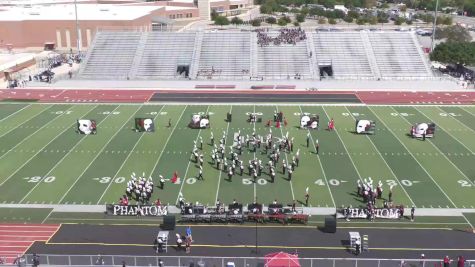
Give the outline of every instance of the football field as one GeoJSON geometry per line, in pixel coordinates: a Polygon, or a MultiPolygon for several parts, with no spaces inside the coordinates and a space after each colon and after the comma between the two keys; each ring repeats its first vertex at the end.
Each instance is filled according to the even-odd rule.
{"type": "MultiPolygon", "coordinates": [[[[226,204],[234,199],[245,204],[255,200],[266,205],[275,200],[287,204],[294,199],[303,206],[305,191],[308,186],[310,196],[309,207],[333,207],[365,205],[356,194],[356,180],[370,177],[376,182],[383,181],[383,198],[388,198],[389,186],[393,186],[393,203],[422,208],[475,208],[475,106],[428,106],[312,105],[211,105],[69,104],[0,103],[0,204],[96,204],[115,203],[124,194],[127,182],[133,172],[153,178],[156,186],[161,174],[168,180],[176,170],[180,178],[178,183],[166,182],[164,189],[155,188],[152,199],[160,198],[163,203],[176,204],[180,191],[187,201],[213,205],[217,199],[226,204]],[[270,130],[264,123],[272,119],[276,110],[282,111],[288,122],[287,127],[276,128],[274,124],[271,128],[274,137],[287,135],[294,138],[294,152],[287,154],[282,153],[281,159],[290,159],[300,149],[300,162],[290,182],[282,172],[281,162],[277,165],[275,183],[271,182],[266,167],[255,183],[245,168],[243,176],[237,174],[230,180],[225,172],[219,171],[211,162],[210,136],[212,131],[217,143],[224,132],[227,138],[226,155],[230,152],[234,133],[266,135],[270,130]],[[408,136],[411,125],[422,122],[434,122],[436,126],[435,138],[422,141],[408,136]],[[301,113],[319,114],[321,125],[320,130],[311,130],[310,147],[305,146],[308,130],[298,129],[301,113]],[[190,160],[194,140],[199,144],[200,136],[203,141],[204,164],[203,169],[204,180],[197,180],[199,166],[190,160]],[[354,133],[355,119],[368,119],[376,121],[375,135],[358,135],[354,133]],[[210,113],[210,129],[188,129],[192,113],[210,113]],[[97,123],[97,135],[81,135],[76,132],[77,119],[94,119],[97,123]],[[134,132],[134,118],[154,118],[155,132],[134,132]],[[262,122],[250,123],[246,120],[251,111],[262,117],[262,122]],[[335,121],[335,131],[325,130],[330,117],[335,121]],[[318,139],[320,147],[319,156],[315,152],[315,143],[318,139]],[[232,113],[232,122],[225,121],[227,112],[232,113]],[[170,118],[172,125],[167,127],[170,118]]],[[[255,152],[245,148],[241,157],[245,163],[256,157],[266,163],[270,160],[261,148],[255,152]]]]}

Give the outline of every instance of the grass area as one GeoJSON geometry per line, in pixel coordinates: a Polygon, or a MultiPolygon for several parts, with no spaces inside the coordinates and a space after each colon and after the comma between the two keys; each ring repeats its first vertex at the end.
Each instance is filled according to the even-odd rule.
{"type": "MultiPolygon", "coordinates": [[[[217,198],[228,204],[234,199],[249,204],[256,196],[259,202],[267,204],[276,199],[283,203],[291,203],[293,199],[303,202],[306,187],[310,190],[310,207],[357,206],[363,204],[355,194],[357,180],[369,177],[384,184],[383,195],[386,199],[389,185],[394,185],[393,194],[396,203],[424,208],[474,208],[475,138],[475,107],[400,106],[271,106],[213,105],[209,106],[149,105],[131,105],[67,104],[51,105],[23,104],[0,104],[0,203],[43,204],[96,204],[115,203],[124,192],[126,184],[132,172],[152,177],[157,185],[159,174],[169,179],[176,170],[181,178],[180,184],[166,183],[164,191],[156,187],[153,197],[171,204],[176,203],[180,191],[188,201],[214,204],[217,198]],[[281,155],[281,159],[290,159],[300,149],[300,164],[290,182],[278,164],[276,181],[271,183],[267,171],[253,184],[246,169],[244,176],[235,175],[232,180],[209,163],[212,146],[208,145],[212,131],[217,141],[225,133],[229,145],[238,130],[245,136],[254,133],[264,135],[270,131],[263,123],[250,124],[246,121],[248,112],[262,113],[263,122],[272,119],[275,110],[282,111],[290,124],[283,128],[271,128],[273,135],[279,137],[287,133],[294,138],[295,150],[291,153],[281,155]],[[425,142],[407,137],[410,126],[417,122],[435,122],[437,126],[436,137],[425,142]],[[322,127],[316,131],[311,131],[311,146],[306,148],[307,130],[297,129],[302,111],[319,114],[322,127]],[[197,181],[198,166],[189,160],[193,142],[201,137],[205,143],[202,152],[205,156],[204,181],[197,181]],[[98,124],[98,135],[84,136],[74,132],[77,118],[95,119],[98,124]],[[211,113],[211,129],[193,130],[186,127],[193,113],[211,113]],[[353,134],[355,119],[374,119],[377,124],[376,134],[367,136],[353,134]],[[156,126],[155,133],[137,133],[133,130],[135,117],[154,117],[156,126]],[[336,121],[336,132],[323,130],[331,117],[336,121]],[[315,155],[313,145],[318,139],[321,154],[315,155]],[[229,123],[224,120],[227,112],[233,113],[233,120],[229,123]],[[166,127],[169,118],[173,127],[166,127]]],[[[245,163],[254,158],[269,162],[267,156],[259,150],[255,152],[245,149],[241,158],[245,163]]],[[[58,215],[53,213],[47,221],[53,221],[58,215]]],[[[227,146],[226,155],[231,150],[227,146]]]]}
{"type": "Polygon", "coordinates": [[[45,218],[51,213],[52,209],[48,209],[26,208],[0,208],[0,221],[3,223],[42,223],[45,218]]]}

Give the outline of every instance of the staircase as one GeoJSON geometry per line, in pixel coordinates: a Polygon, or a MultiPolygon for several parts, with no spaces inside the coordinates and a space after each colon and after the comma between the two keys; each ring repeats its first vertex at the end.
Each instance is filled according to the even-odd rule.
{"type": "Polygon", "coordinates": [[[317,64],[315,54],[316,56],[315,49],[313,35],[313,33],[311,32],[306,34],[307,36],[306,42],[307,46],[307,51],[309,55],[309,62],[311,77],[314,79],[318,79],[319,77],[319,71],[316,70],[316,68],[317,64]],[[312,54],[310,57],[310,53],[312,54]]]}
{"type": "Polygon", "coordinates": [[[360,31],[361,37],[363,41],[363,45],[364,45],[368,60],[371,70],[374,75],[376,79],[381,79],[381,75],[380,71],[376,62],[376,60],[371,43],[368,36],[368,33],[364,31],[360,31]]]}
{"type": "Polygon", "coordinates": [[[252,32],[250,32],[250,74],[249,72],[250,77],[257,77],[258,75],[258,61],[257,42],[257,37],[256,33],[252,32]]]}
{"type": "Polygon", "coordinates": [[[425,67],[428,73],[432,75],[432,71],[429,63],[428,60],[427,56],[423,53],[422,49],[421,49],[419,41],[418,41],[416,36],[414,33],[410,33],[412,37],[414,44],[417,48],[417,50],[423,61],[425,67]]]}
{"type": "Polygon", "coordinates": [[[129,75],[130,78],[133,79],[136,77],[137,71],[144,53],[144,48],[146,43],[147,43],[148,34],[149,33],[146,32],[142,33],[141,38],[138,45],[136,52],[129,75]]]}
{"type": "Polygon", "coordinates": [[[201,46],[202,48],[203,37],[204,33],[202,31],[198,31],[195,37],[195,43],[191,61],[190,72],[189,77],[193,79],[196,79],[197,77],[199,66],[200,59],[201,55],[201,46]]]}
{"type": "Polygon", "coordinates": [[[78,71],[77,77],[80,77],[82,74],[86,66],[86,64],[91,56],[91,55],[96,43],[96,41],[101,33],[100,31],[97,31],[93,39],[93,40],[88,47],[88,49],[86,55],[82,60],[81,63],[82,63],[78,71]]]}

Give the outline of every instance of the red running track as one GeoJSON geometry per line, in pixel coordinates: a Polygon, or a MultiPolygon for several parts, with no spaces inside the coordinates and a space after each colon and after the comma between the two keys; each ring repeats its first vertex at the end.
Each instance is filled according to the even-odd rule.
{"type": "MultiPolygon", "coordinates": [[[[40,102],[53,103],[142,103],[146,102],[156,93],[164,94],[171,93],[176,93],[176,91],[134,90],[113,90],[109,89],[85,90],[55,89],[17,89],[13,90],[0,90],[0,100],[36,100],[40,102]]],[[[475,104],[475,92],[421,92],[399,91],[308,91],[280,90],[274,93],[279,94],[355,94],[364,104],[475,104]]],[[[196,90],[183,90],[182,93],[228,93],[259,94],[266,94],[270,91],[258,90],[196,90]]]]}
{"type": "Polygon", "coordinates": [[[20,89],[14,90],[0,90],[0,99],[5,100],[37,100],[40,102],[57,102],[61,103],[66,102],[92,103],[96,102],[105,103],[140,103],[147,102],[155,92],[151,90],[70,90],[52,89],[44,90],[40,89],[36,90],[20,89]]]}
{"type": "Polygon", "coordinates": [[[380,91],[376,92],[372,91],[361,91],[359,92],[355,92],[358,98],[365,104],[465,104],[475,104],[475,92],[398,92],[380,91]]]}
{"type": "Polygon", "coordinates": [[[5,258],[7,263],[12,263],[18,255],[23,255],[35,241],[48,241],[56,232],[61,225],[22,224],[0,224],[0,258],[5,258]]]}

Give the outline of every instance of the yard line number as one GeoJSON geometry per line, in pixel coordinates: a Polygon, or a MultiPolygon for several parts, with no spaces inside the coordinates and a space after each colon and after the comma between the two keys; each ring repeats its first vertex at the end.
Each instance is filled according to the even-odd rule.
{"type": "Polygon", "coordinates": [[[54,182],[56,178],[55,176],[49,176],[44,178],[44,180],[42,176],[35,176],[31,177],[24,177],[23,179],[27,181],[29,183],[40,183],[38,182],[50,183],[54,182]]]}
{"type": "MultiPolygon", "coordinates": [[[[470,181],[464,180],[458,180],[457,182],[459,183],[461,187],[472,187],[472,183],[471,185],[470,181]]],[[[473,183],[475,184],[475,180],[473,183]]]]}
{"type": "MultiPolygon", "coordinates": [[[[336,179],[331,179],[327,181],[330,186],[339,186],[343,183],[349,182],[347,181],[336,179]]],[[[400,182],[402,185],[406,187],[410,187],[414,185],[415,184],[419,183],[419,181],[413,181],[405,179],[404,180],[400,180],[400,182]]],[[[398,184],[396,180],[385,180],[387,186],[397,186],[398,184]]],[[[319,186],[326,186],[326,183],[324,179],[317,179],[314,183],[319,186]]],[[[377,184],[374,185],[377,186],[377,184]]]]}
{"type": "Polygon", "coordinates": [[[68,111],[60,111],[50,112],[53,114],[60,115],[64,114],[68,115],[72,113],[74,111],[70,110],[66,110],[68,111]]]}
{"type": "Polygon", "coordinates": [[[457,117],[462,116],[461,114],[451,113],[439,113],[440,116],[445,117],[449,116],[453,117],[457,117]]]}
{"type": "MultiPolygon", "coordinates": [[[[254,183],[253,179],[249,178],[243,178],[242,181],[243,184],[246,185],[250,185],[254,184],[254,183]]],[[[257,178],[257,184],[260,185],[265,185],[269,182],[267,180],[263,178],[259,178],[258,180],[257,178]]]]}
{"type": "Polygon", "coordinates": [[[405,112],[400,113],[394,112],[389,114],[391,114],[391,115],[395,117],[397,116],[401,116],[406,117],[414,114],[403,113],[405,112]]]}
{"type": "Polygon", "coordinates": [[[342,116],[343,116],[347,117],[351,115],[352,116],[357,117],[365,114],[355,113],[348,113],[344,112],[343,114],[342,112],[342,116]]]}
{"type": "Polygon", "coordinates": [[[113,181],[113,182],[118,184],[123,183],[126,181],[125,177],[117,177],[114,179],[111,178],[113,177],[100,177],[98,178],[92,178],[93,180],[98,181],[98,182],[103,184],[107,184],[111,182],[112,179],[113,181]]]}
{"type": "Polygon", "coordinates": [[[100,112],[97,114],[108,115],[119,115],[120,113],[120,111],[103,111],[105,112],[100,112]]]}

